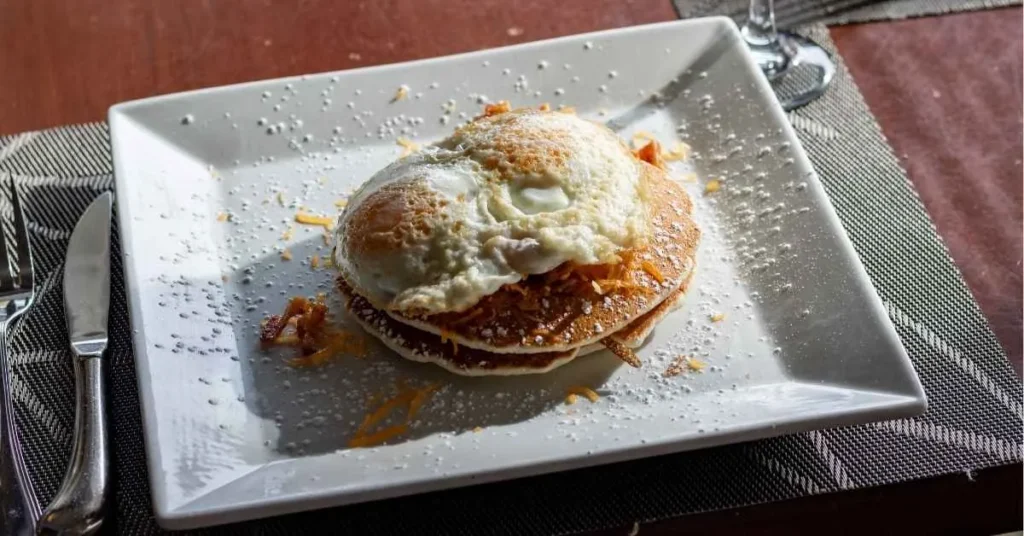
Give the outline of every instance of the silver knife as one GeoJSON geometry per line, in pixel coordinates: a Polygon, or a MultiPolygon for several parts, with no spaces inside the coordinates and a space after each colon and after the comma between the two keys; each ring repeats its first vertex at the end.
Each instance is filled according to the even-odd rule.
{"type": "Polygon", "coordinates": [[[102,357],[107,347],[110,274],[110,242],[112,195],[105,192],[91,204],[77,223],[69,243],[64,275],[65,308],[74,366],[76,386],[76,410],[71,461],[59,491],[44,512],[38,524],[38,534],[65,534],[69,535],[92,534],[102,525],[108,486],[109,467],[102,368],[102,357]]]}

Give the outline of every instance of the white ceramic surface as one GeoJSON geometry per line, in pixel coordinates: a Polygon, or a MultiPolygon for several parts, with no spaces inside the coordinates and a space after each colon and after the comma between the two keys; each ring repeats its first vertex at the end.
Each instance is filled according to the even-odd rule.
{"type": "Polygon", "coordinates": [[[424,61],[216,88],[119,104],[110,110],[120,220],[154,507],[163,527],[180,529],[490,481],[832,426],[913,415],[924,411],[925,398],[911,365],[785,116],[750,58],[731,20],[712,18],[628,28],[424,61]],[[338,357],[320,369],[295,369],[283,364],[283,353],[258,350],[255,328],[266,314],[279,312],[290,295],[331,291],[332,273],[310,268],[311,255],[329,256],[320,228],[296,226],[290,239],[281,239],[300,206],[319,214],[336,215],[335,202],[400,153],[397,136],[428,143],[480,111],[482,102],[502,99],[517,105],[568,104],[588,118],[606,121],[628,139],[636,131],[650,131],[668,146],[683,138],[695,151],[688,163],[671,164],[694,198],[703,236],[695,279],[684,307],[662,323],[640,353],[646,365],[634,371],[604,353],[578,360],[548,375],[513,378],[461,378],[433,366],[403,362],[375,343],[368,358],[338,357]],[[352,450],[346,446],[374,394],[392,388],[400,377],[416,384],[443,383],[408,435],[383,447],[352,450]],[[709,368],[666,379],[664,369],[679,354],[695,355],[709,368]],[[588,385],[603,395],[597,403],[563,404],[565,388],[588,385]],[[705,183],[719,179],[723,189],[704,196],[705,183]],[[401,85],[409,87],[408,98],[392,101],[401,85]],[[285,262],[278,251],[287,246],[294,258],[285,262]]]}

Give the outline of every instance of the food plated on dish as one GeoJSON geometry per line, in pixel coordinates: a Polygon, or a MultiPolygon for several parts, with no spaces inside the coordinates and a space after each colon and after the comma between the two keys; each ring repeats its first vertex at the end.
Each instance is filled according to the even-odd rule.
{"type": "MultiPolygon", "coordinates": [[[[570,107],[553,112],[549,105],[515,109],[505,101],[484,106],[483,112],[431,146],[406,150],[398,159],[372,175],[341,203],[343,210],[331,232],[333,246],[327,263],[338,269],[334,289],[345,303],[344,312],[329,311],[326,295],[292,297],[282,314],[270,316],[259,325],[263,349],[283,345],[299,347],[291,366],[320,366],[335,358],[367,355],[365,340],[342,327],[350,320],[392,352],[410,361],[433,364],[461,376],[514,376],[546,373],[579,358],[605,349],[635,369],[644,365],[636,352],[660,322],[683,303],[695,266],[701,232],[692,217],[694,204],[685,189],[670,176],[664,159],[680,159],[685,153],[680,148],[666,154],[649,133],[634,135],[632,148],[603,124],[578,117],[570,107]]],[[[408,432],[418,413],[444,381],[416,389],[403,379],[388,399],[378,397],[348,443],[350,447],[376,447],[408,432]],[[404,421],[395,412],[405,408],[404,421]]],[[[573,384],[562,395],[572,405],[580,394],[595,402],[600,395],[590,386],[573,384]]],[[[664,371],[666,378],[702,366],[684,355],[664,371]]],[[[299,212],[295,219],[300,223],[330,226],[330,219],[299,212]]]]}
{"type": "Polygon", "coordinates": [[[362,327],[404,358],[436,364],[461,375],[509,375],[545,372],[595,350],[608,348],[635,367],[641,364],[631,349],[640,345],[658,321],[681,301],[694,268],[699,231],[690,216],[693,206],[686,192],[661,169],[642,159],[606,127],[557,110],[510,109],[505,103],[488,107],[484,114],[438,143],[397,161],[371,177],[350,199],[337,225],[334,261],[340,272],[338,287],[362,327]]]}
{"type": "Polygon", "coordinates": [[[125,103],[111,110],[119,212],[150,473],[157,517],[168,527],[183,528],[560,470],[829,426],[908,415],[922,408],[919,386],[879,302],[795,136],[731,22],[718,18],[597,34],[401,65],[271,81],[125,103]],[[494,107],[503,98],[522,108],[494,107]]]}

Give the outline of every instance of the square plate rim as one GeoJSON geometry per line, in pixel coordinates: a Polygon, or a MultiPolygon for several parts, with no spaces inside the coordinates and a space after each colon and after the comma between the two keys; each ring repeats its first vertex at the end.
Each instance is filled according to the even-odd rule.
{"type": "Polygon", "coordinates": [[[634,33],[643,33],[665,27],[696,25],[711,25],[716,24],[725,26],[727,31],[733,31],[738,36],[739,30],[734,21],[727,16],[712,16],[656,22],[553,37],[534,41],[468,51],[432,57],[356,67],[342,70],[332,70],[247,81],[162,94],[123,101],[111,105],[108,109],[108,121],[116,113],[125,113],[133,108],[157,103],[161,101],[200,95],[207,95],[263,85],[261,84],[299,81],[306,77],[318,77],[326,75],[349,75],[368,72],[385,72],[391,70],[399,70],[413,65],[422,66],[469,58],[478,55],[510,50],[523,51],[587,37],[596,37],[634,33]]]}
{"type": "MultiPolygon", "coordinates": [[[[515,479],[537,477],[552,473],[594,469],[609,464],[711,448],[835,427],[853,426],[879,420],[878,415],[885,411],[885,419],[909,418],[920,414],[926,407],[926,403],[914,396],[856,389],[814,385],[804,380],[763,385],[786,385],[808,390],[821,389],[876,395],[881,398],[877,406],[866,407],[862,406],[812,417],[794,415],[775,421],[774,427],[786,432],[763,434],[764,424],[752,425],[726,433],[707,436],[713,440],[704,446],[680,449],[679,445],[690,440],[676,439],[652,442],[642,446],[614,449],[596,453],[589,457],[594,463],[576,464],[561,470],[547,469],[577,458],[563,458],[559,460],[509,466],[477,473],[471,478],[450,475],[406,482],[400,485],[377,488],[384,491],[392,487],[414,487],[417,491],[395,495],[383,495],[340,504],[335,506],[351,506],[372,501],[394,499],[470,486],[498,483],[515,479]],[[449,486],[432,484],[447,482],[465,482],[449,486]]],[[[194,501],[166,511],[166,515],[158,518],[162,526],[171,530],[193,529],[225,523],[270,517],[310,510],[306,508],[295,508],[296,498],[284,496],[256,501],[234,502],[235,508],[218,505],[195,508],[191,506],[194,501]],[[254,513],[246,517],[245,512],[254,513]]],[[[323,489],[304,493],[301,501],[319,501],[328,503],[337,493],[323,489]]],[[[292,458],[256,467],[244,475],[254,474],[273,464],[292,463],[292,458]]],[[[228,482],[217,490],[232,485],[228,482]]]]}
{"type": "MultiPolygon", "coordinates": [[[[502,51],[526,51],[583,39],[640,34],[668,27],[682,27],[694,25],[720,25],[737,37],[740,31],[729,17],[717,16],[668,21],[568,35],[524,43],[401,62],[249,81],[153,96],[116,103],[107,110],[114,167],[115,188],[121,192],[127,180],[116,146],[125,141],[117,134],[121,121],[135,121],[130,112],[134,109],[176,100],[244,89],[335,74],[341,76],[399,71],[410,66],[438,65],[502,51]]],[[[288,496],[238,503],[236,508],[220,506],[190,510],[190,501],[172,508],[165,494],[166,486],[159,464],[161,451],[154,422],[156,399],[144,379],[150,372],[144,329],[133,329],[132,338],[147,465],[154,515],[161,526],[174,530],[187,529],[254,518],[258,516],[239,514],[256,509],[271,509],[275,512],[257,517],[307,510],[297,505],[305,500],[324,500],[338,493],[323,490],[305,493],[300,497],[288,496]]],[[[893,339],[900,350],[899,363],[915,381],[915,392],[869,391],[874,394],[892,397],[892,402],[879,408],[860,408],[813,417],[795,417],[774,428],[785,429],[777,433],[759,433],[757,428],[718,435],[727,440],[715,441],[718,445],[788,434],[838,425],[844,426],[876,420],[919,415],[927,409],[927,399],[919,378],[876,294],[864,267],[841,223],[830,200],[826,197],[826,216],[840,235],[839,246],[856,261],[853,266],[858,284],[867,285],[875,297],[872,304],[876,312],[891,328],[885,335],[893,339]]],[[[679,447],[688,440],[675,440],[593,456],[597,461],[565,468],[571,470],[687,450],[679,447]]],[[[131,225],[125,210],[118,204],[117,215],[122,241],[122,257],[126,287],[137,280],[131,249],[131,225]]],[[[464,485],[506,480],[505,472],[515,471],[526,477],[553,472],[548,467],[556,462],[486,471],[493,477],[476,478],[464,485]]],[[[790,138],[797,138],[781,106],[775,102],[769,111],[790,138]]],[[[132,314],[140,310],[140,294],[128,292],[129,326],[132,314]]],[[[813,169],[802,146],[797,143],[795,154],[813,169]]],[[[248,475],[273,464],[296,463],[290,458],[255,467],[248,475]]],[[[759,91],[771,92],[767,79],[756,77],[759,91]]],[[[431,480],[438,482],[457,481],[465,477],[447,476],[431,480]]],[[[794,379],[783,384],[813,386],[805,381],[794,379]]],[[[744,54],[748,68],[757,68],[749,54],[744,54]]],[[[439,486],[414,492],[419,493],[459,486],[439,486]]],[[[870,392],[850,387],[843,390],[870,392]]]]}

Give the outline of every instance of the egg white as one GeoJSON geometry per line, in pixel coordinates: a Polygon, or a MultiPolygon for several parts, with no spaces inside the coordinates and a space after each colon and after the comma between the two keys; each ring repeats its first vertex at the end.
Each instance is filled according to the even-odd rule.
{"type": "Polygon", "coordinates": [[[616,262],[618,252],[636,245],[647,235],[647,217],[640,178],[640,164],[618,137],[602,126],[565,113],[522,111],[474,121],[440,143],[391,164],[370,178],[351,198],[339,221],[335,262],[353,288],[380,309],[433,313],[463,311],[506,284],[516,282],[530,274],[544,273],[567,261],[585,264],[616,262]]]}

